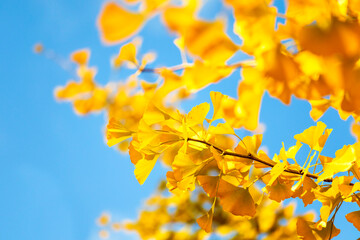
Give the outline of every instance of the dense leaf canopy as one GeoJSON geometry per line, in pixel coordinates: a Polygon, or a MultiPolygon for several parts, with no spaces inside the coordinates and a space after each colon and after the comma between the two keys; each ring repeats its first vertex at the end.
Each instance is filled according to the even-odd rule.
{"type": "MultiPolygon", "coordinates": [[[[110,83],[104,86],[95,81],[96,69],[89,66],[90,49],[76,50],[70,58],[77,66],[78,79],[56,89],[56,99],[71,101],[76,112],[81,115],[101,111],[106,113],[108,119],[106,138],[109,146],[117,146],[120,151],[128,151],[135,168],[134,173],[140,184],[144,183],[158,160],[167,165],[166,181],[160,184],[159,189],[147,202],[147,208],[140,213],[138,220],[127,222],[112,222],[109,215],[102,215],[99,219],[99,226],[111,225],[114,231],[125,229],[137,232],[142,239],[202,239],[211,234],[216,234],[224,239],[255,239],[260,235],[268,239],[331,239],[341,232],[333,225],[338,208],[354,201],[360,206],[360,146],[358,142],[333,151],[336,157],[324,156],[322,152],[332,131],[321,120],[295,136],[296,144],[287,148],[283,145],[278,154],[271,157],[261,149],[262,134],[254,134],[241,138],[236,133],[239,128],[255,132],[259,127],[259,112],[263,96],[265,92],[289,105],[292,96],[308,101],[312,107],[310,114],[315,122],[331,107],[337,110],[343,121],[350,117],[355,120],[351,130],[360,139],[360,0],[286,0],[286,12],[282,15],[270,0],[237,1],[225,0],[224,7],[232,9],[234,21],[227,22],[221,17],[211,21],[200,19],[197,15],[202,6],[200,1],[140,0],[126,0],[123,4],[108,2],[102,8],[97,23],[101,38],[105,44],[122,44],[118,54],[111,60],[114,69],[134,69],[125,82],[110,83]],[[148,66],[157,59],[153,53],[139,54],[140,41],[137,37],[138,32],[153,16],[159,16],[171,34],[176,34],[175,43],[183,59],[178,65],[153,68],[148,66]],[[210,91],[211,103],[205,102],[193,107],[188,113],[179,112],[177,104],[203,89],[226,78],[236,69],[241,69],[241,80],[232,84],[237,87],[238,97],[233,98],[220,92],[210,91]],[[300,198],[306,206],[318,201],[322,204],[318,220],[313,214],[295,215],[291,205],[285,207],[279,203],[288,198],[300,198]],[[229,64],[229,59],[237,53],[248,54],[248,59],[229,64]],[[142,80],[141,74],[156,74],[159,78],[156,82],[142,80]],[[229,36],[227,30],[229,23],[233,33],[241,39],[241,46],[229,36]],[[308,151],[308,157],[304,159],[297,156],[299,149],[308,151]]],[[[360,210],[346,214],[346,219],[360,231],[360,210]]],[[[109,233],[102,229],[100,236],[107,237],[109,233]]],[[[40,46],[36,46],[36,52],[46,51],[40,46]]]]}

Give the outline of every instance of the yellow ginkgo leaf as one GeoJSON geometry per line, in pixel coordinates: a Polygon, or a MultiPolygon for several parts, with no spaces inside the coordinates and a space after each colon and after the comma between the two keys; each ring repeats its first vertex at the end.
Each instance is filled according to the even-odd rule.
{"type": "Polygon", "coordinates": [[[171,192],[177,195],[181,195],[185,192],[189,190],[192,191],[195,189],[195,177],[193,176],[184,177],[182,176],[182,172],[178,170],[173,170],[175,171],[168,171],[166,175],[167,179],[167,183],[166,185],[170,192],[171,192]]]}
{"type": "Polygon", "coordinates": [[[332,130],[333,129],[328,129],[325,131],[326,126],[323,122],[319,121],[318,123],[317,121],[317,126],[312,126],[309,128],[305,130],[300,134],[295,135],[294,138],[299,141],[308,145],[313,149],[317,151],[321,151],[328,137],[332,130]],[[325,134],[324,135],[324,130],[325,132],[325,134]]]}
{"type": "Polygon", "coordinates": [[[296,161],[296,155],[299,150],[302,146],[302,144],[298,141],[295,143],[297,144],[289,148],[286,152],[286,157],[290,159],[294,159],[292,160],[296,161]]]}
{"type": "Polygon", "coordinates": [[[238,145],[235,149],[235,152],[245,155],[249,154],[249,153],[253,155],[254,156],[256,156],[259,148],[261,144],[262,140],[262,134],[258,134],[251,136],[247,136],[242,139],[242,141],[240,141],[238,145]]]}
{"type": "Polygon", "coordinates": [[[136,163],[134,172],[135,176],[141,186],[143,184],[154,167],[157,161],[157,159],[159,155],[157,153],[152,160],[142,159],[140,160],[136,163]]]}
{"type": "Polygon", "coordinates": [[[145,8],[146,6],[145,12],[150,13],[158,9],[163,5],[165,5],[168,0],[147,0],[143,1],[145,2],[145,8]]]}
{"type": "Polygon", "coordinates": [[[270,179],[267,183],[268,186],[271,186],[284,171],[286,168],[286,162],[279,162],[270,170],[270,174],[271,178],[270,179]]]}
{"type": "Polygon", "coordinates": [[[115,68],[119,68],[123,63],[125,61],[131,62],[137,66],[138,64],[138,62],[136,58],[136,46],[131,42],[130,42],[121,47],[118,55],[113,61],[113,65],[115,68]]]}
{"type": "Polygon", "coordinates": [[[132,136],[132,132],[127,129],[115,119],[113,117],[109,122],[107,126],[107,135],[106,133],[107,143],[109,147],[110,147],[123,141],[130,138],[132,136]]]}
{"type": "Polygon", "coordinates": [[[203,124],[204,120],[205,120],[206,116],[210,109],[210,105],[209,104],[205,102],[206,103],[202,103],[192,108],[190,112],[187,114],[186,119],[186,124],[189,128],[190,127],[200,124],[203,124]]]}
{"type": "Polygon", "coordinates": [[[199,1],[186,1],[189,3],[184,7],[170,7],[166,8],[163,15],[165,23],[166,23],[169,29],[178,33],[183,36],[185,45],[188,51],[193,54],[200,57],[204,60],[209,62],[222,64],[236,52],[239,48],[226,34],[224,30],[224,23],[219,20],[208,22],[199,20],[194,17],[194,13],[199,5],[199,1]]]}
{"type": "Polygon", "coordinates": [[[235,134],[234,130],[229,124],[225,122],[226,123],[218,123],[217,126],[210,126],[208,130],[209,133],[212,134],[235,134]]]}
{"type": "Polygon", "coordinates": [[[220,119],[224,117],[223,114],[222,108],[224,104],[228,98],[228,96],[226,95],[224,95],[220,92],[211,91],[210,94],[211,99],[214,110],[214,111],[212,119],[215,120],[220,119]]]}
{"type": "Polygon", "coordinates": [[[332,161],[327,162],[323,164],[323,166],[324,172],[319,176],[318,180],[319,182],[329,178],[332,178],[334,174],[341,172],[345,172],[349,170],[354,164],[358,157],[357,155],[358,155],[356,148],[358,148],[360,144],[360,143],[357,143],[353,145],[348,145],[344,146],[341,150],[336,151],[335,155],[336,157],[332,159],[332,161]]]}
{"type": "Polygon", "coordinates": [[[182,78],[188,90],[192,91],[196,91],[201,89],[205,87],[210,84],[215,83],[226,77],[232,73],[233,68],[225,67],[220,67],[214,64],[204,62],[200,61],[195,61],[194,65],[190,67],[185,68],[184,74],[183,74],[182,78]]]}
{"type": "Polygon", "coordinates": [[[80,94],[87,93],[93,91],[95,87],[95,85],[93,81],[83,81],[79,83],[77,82],[71,81],[64,87],[59,87],[55,89],[55,97],[62,100],[69,99],[71,99],[79,95],[80,94]]]}
{"type": "MultiPolygon", "coordinates": [[[[234,111],[236,121],[232,125],[236,128],[243,127],[248,130],[252,131],[257,129],[259,122],[259,115],[261,103],[264,92],[264,87],[258,79],[258,77],[251,72],[249,68],[242,71],[243,73],[244,80],[239,84],[238,89],[238,99],[235,106],[234,111]],[[248,78],[252,78],[251,80],[248,78]]],[[[228,120],[228,118],[225,119],[228,120]]]]}
{"type": "Polygon", "coordinates": [[[98,26],[101,33],[101,37],[105,43],[112,44],[120,42],[125,40],[134,34],[140,29],[143,24],[145,20],[144,14],[132,12],[125,9],[114,2],[106,3],[102,10],[98,19],[98,26]]]}
{"type": "Polygon", "coordinates": [[[74,100],[73,104],[75,112],[81,115],[88,114],[88,113],[102,110],[106,105],[107,103],[108,92],[106,89],[100,88],[96,88],[93,90],[89,98],[81,98],[74,100]]]}

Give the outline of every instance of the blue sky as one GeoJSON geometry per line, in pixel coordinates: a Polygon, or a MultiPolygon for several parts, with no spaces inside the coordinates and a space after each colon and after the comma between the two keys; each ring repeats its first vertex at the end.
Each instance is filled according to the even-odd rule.
{"type": "MultiPolygon", "coordinates": [[[[126,154],[122,155],[106,146],[103,133],[106,119],[103,114],[80,117],[75,114],[69,104],[59,103],[54,99],[53,91],[56,86],[63,84],[73,76],[53,62],[32,52],[33,45],[39,41],[66,59],[73,50],[86,47],[91,48],[92,52],[90,64],[98,67],[97,80],[103,84],[114,77],[109,64],[110,57],[117,53],[119,46],[105,46],[101,43],[95,24],[102,2],[94,0],[83,1],[79,0],[30,0],[26,1],[10,0],[1,0],[0,5],[0,28],[2,32],[0,48],[0,162],[0,208],[2,216],[0,220],[0,239],[12,240],[19,239],[65,239],[69,240],[96,239],[97,229],[95,219],[104,211],[109,211],[118,219],[135,218],[143,201],[154,190],[156,183],[165,174],[158,165],[144,185],[140,186],[133,175],[133,167],[126,154]]],[[[293,136],[313,124],[309,116],[310,107],[307,103],[294,99],[289,107],[266,95],[262,104],[261,119],[267,128],[263,143],[269,148],[270,155],[279,151],[283,140],[287,147],[295,143],[293,136]]],[[[143,50],[156,50],[159,56],[158,65],[170,65],[179,63],[180,59],[175,47],[163,48],[163,44],[172,40],[155,18],[140,32],[144,37],[143,50]]],[[[342,122],[335,111],[331,110],[322,119],[330,128],[334,128],[326,146],[329,156],[335,155],[333,150],[354,142],[349,133],[350,121],[342,122]]],[[[237,85],[238,72],[234,77],[201,92],[198,97],[184,104],[184,108],[188,109],[201,101],[209,101],[208,91],[221,88],[225,93],[235,94],[233,84],[237,85]]],[[[342,229],[341,237],[360,237],[355,228],[344,220],[344,215],[352,209],[341,209],[336,221],[337,227],[342,229]]],[[[209,5],[209,16],[215,12],[218,0],[209,5]]]]}

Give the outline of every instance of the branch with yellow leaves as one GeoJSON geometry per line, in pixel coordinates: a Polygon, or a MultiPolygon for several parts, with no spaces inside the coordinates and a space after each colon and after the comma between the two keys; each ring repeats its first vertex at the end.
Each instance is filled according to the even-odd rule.
{"type": "MultiPolygon", "coordinates": [[[[250,153],[247,155],[245,155],[233,152],[223,150],[220,148],[208,142],[201,140],[189,138],[186,140],[202,143],[210,147],[212,147],[216,149],[221,155],[226,156],[234,156],[236,157],[250,159],[254,161],[265,165],[272,168],[276,165],[276,162],[271,162],[263,160],[255,156],[250,153]]],[[[318,179],[319,176],[317,174],[305,173],[302,169],[298,170],[286,168],[284,172],[292,173],[297,175],[309,177],[314,179],[318,179]]],[[[333,181],[334,180],[331,178],[327,179],[322,180],[325,182],[333,182],[333,181]]],[[[349,183],[350,187],[351,186],[355,185],[353,183],[349,183]]]]}

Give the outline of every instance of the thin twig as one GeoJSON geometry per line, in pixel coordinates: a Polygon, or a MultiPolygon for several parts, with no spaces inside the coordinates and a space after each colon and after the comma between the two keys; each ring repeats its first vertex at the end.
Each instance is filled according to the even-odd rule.
{"type": "MultiPolygon", "coordinates": [[[[206,145],[210,147],[211,146],[224,156],[231,156],[248,159],[252,160],[256,162],[261,163],[269,167],[273,168],[276,164],[277,163],[270,163],[259,158],[255,156],[250,153],[247,155],[237,153],[233,152],[225,151],[218,147],[212,144],[202,140],[190,138],[186,140],[191,141],[198,142],[206,145]]],[[[292,169],[285,169],[284,172],[290,173],[302,176],[306,176],[314,179],[318,179],[319,176],[315,174],[307,173],[305,174],[303,170],[302,169],[298,170],[292,169]]],[[[330,179],[324,179],[323,182],[329,182],[329,183],[333,182],[333,178],[328,178],[330,179]]],[[[349,183],[350,187],[351,186],[355,185],[353,183],[349,183]]]]}

